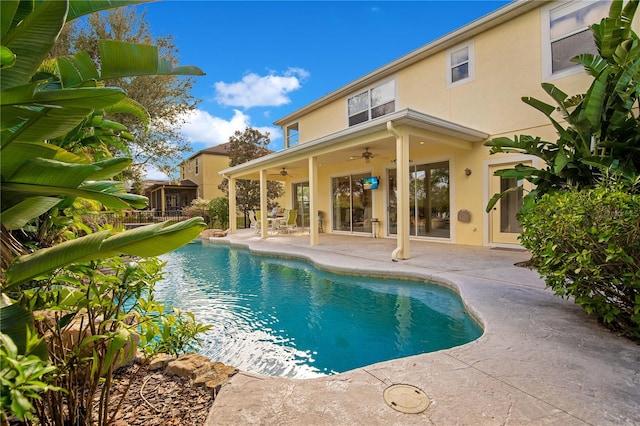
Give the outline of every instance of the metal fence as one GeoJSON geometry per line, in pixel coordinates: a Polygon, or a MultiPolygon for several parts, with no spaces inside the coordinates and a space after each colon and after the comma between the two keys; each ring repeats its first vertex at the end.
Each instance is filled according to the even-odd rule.
{"type": "Polygon", "coordinates": [[[88,223],[94,223],[103,226],[109,223],[113,228],[120,229],[131,228],[153,223],[163,222],[169,220],[174,220],[179,221],[188,219],[189,217],[184,215],[181,210],[167,211],[164,212],[151,210],[130,211],[101,212],[85,215],[84,221],[88,223]]]}

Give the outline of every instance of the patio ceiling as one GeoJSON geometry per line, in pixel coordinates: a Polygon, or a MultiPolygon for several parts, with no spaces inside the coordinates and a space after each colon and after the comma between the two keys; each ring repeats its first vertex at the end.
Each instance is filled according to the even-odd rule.
{"type": "Polygon", "coordinates": [[[266,170],[268,180],[304,179],[308,175],[309,157],[317,156],[319,167],[323,164],[350,163],[350,157],[360,155],[366,146],[378,156],[391,162],[395,159],[396,146],[394,137],[387,129],[387,122],[392,122],[396,129],[406,129],[410,145],[418,144],[420,141],[427,140],[431,143],[445,144],[460,149],[471,149],[473,143],[481,142],[487,139],[489,134],[412,110],[405,109],[366,123],[281,151],[220,171],[224,176],[242,179],[259,179],[260,170],[266,170]],[[284,167],[288,172],[287,178],[279,174],[284,167]]]}

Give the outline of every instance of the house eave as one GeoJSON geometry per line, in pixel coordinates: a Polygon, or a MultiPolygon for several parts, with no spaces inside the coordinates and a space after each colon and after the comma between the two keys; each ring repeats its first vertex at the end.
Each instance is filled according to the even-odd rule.
{"type": "Polygon", "coordinates": [[[374,120],[354,126],[290,148],[277,152],[219,171],[219,174],[226,176],[241,173],[257,171],[276,160],[283,161],[304,155],[311,155],[320,148],[324,149],[352,139],[386,131],[387,127],[387,122],[391,121],[395,127],[406,126],[420,129],[442,135],[449,136],[472,143],[484,141],[489,137],[488,133],[435,117],[410,109],[407,109],[388,114],[374,120]]]}

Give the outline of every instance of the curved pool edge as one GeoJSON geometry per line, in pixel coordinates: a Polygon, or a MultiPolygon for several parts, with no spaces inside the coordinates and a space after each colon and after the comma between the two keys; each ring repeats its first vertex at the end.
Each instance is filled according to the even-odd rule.
{"type": "Polygon", "coordinates": [[[447,288],[455,293],[460,299],[465,309],[484,332],[476,339],[463,345],[469,344],[482,338],[485,330],[485,323],[480,313],[471,305],[467,303],[460,287],[454,282],[444,277],[439,277],[427,276],[419,272],[395,271],[382,271],[373,269],[354,267],[336,266],[328,263],[315,260],[309,254],[293,253],[282,251],[273,251],[252,246],[250,242],[234,242],[227,239],[215,238],[202,239],[204,243],[226,245],[233,247],[247,250],[254,255],[258,256],[271,257],[304,261],[316,268],[323,271],[337,274],[387,279],[397,279],[432,284],[447,288]]]}
{"type": "Polygon", "coordinates": [[[241,372],[223,386],[211,409],[207,424],[422,424],[429,422],[436,424],[531,424],[548,423],[571,424],[632,424],[640,422],[640,402],[632,396],[640,394],[640,377],[636,374],[640,356],[640,347],[601,328],[575,305],[552,295],[535,272],[513,266],[516,261],[526,260],[526,254],[496,251],[485,248],[412,242],[412,259],[391,265],[388,256],[394,241],[367,241],[366,255],[353,248],[353,237],[322,235],[320,246],[309,247],[307,238],[270,238],[263,241],[253,235],[235,234],[215,242],[246,248],[256,253],[302,258],[317,267],[344,268],[348,265],[378,265],[374,270],[389,273],[396,279],[399,273],[447,286],[458,292],[472,315],[481,321],[484,331],[480,338],[464,345],[435,352],[382,362],[335,375],[306,380],[278,378],[241,372]],[[422,414],[404,414],[390,408],[383,400],[384,389],[397,382],[414,385],[426,393],[432,402],[422,414]]]}

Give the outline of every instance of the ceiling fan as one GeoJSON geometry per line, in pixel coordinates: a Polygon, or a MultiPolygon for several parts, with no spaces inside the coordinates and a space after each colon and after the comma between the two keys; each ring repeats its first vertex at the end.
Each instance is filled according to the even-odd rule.
{"type": "Polygon", "coordinates": [[[364,159],[366,163],[369,163],[371,158],[375,158],[376,154],[374,154],[369,151],[369,147],[365,147],[365,151],[363,152],[359,155],[350,157],[350,160],[364,159]]]}
{"type": "Polygon", "coordinates": [[[284,177],[291,176],[284,166],[278,173],[272,173],[269,175],[278,175],[284,177]]]}

